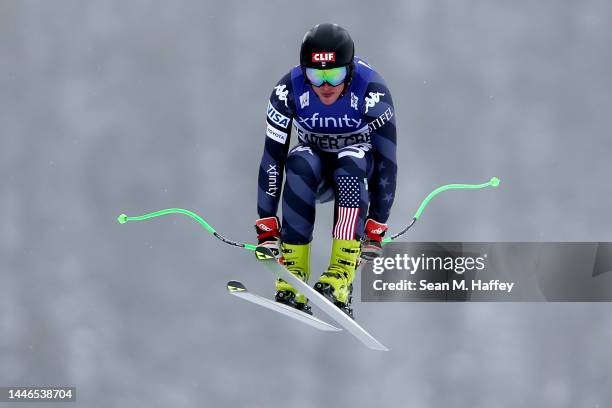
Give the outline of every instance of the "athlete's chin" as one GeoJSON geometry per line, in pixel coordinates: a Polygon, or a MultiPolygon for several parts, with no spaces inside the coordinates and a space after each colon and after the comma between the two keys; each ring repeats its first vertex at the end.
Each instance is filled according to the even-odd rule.
{"type": "Polygon", "coordinates": [[[321,94],[320,97],[321,102],[326,105],[330,105],[334,103],[335,103],[338,98],[338,95],[332,94],[329,95],[321,94]]]}

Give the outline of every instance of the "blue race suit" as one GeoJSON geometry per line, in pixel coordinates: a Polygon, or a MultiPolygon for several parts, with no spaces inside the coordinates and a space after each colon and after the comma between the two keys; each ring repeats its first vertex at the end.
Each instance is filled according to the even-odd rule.
{"type": "Polygon", "coordinates": [[[281,240],[291,244],[304,244],[311,241],[314,226],[316,202],[335,200],[333,237],[340,239],[359,239],[363,236],[366,217],[383,223],[387,221],[394,200],[397,170],[395,114],[391,95],[381,76],[360,58],[355,57],[352,75],[349,85],[337,101],[330,105],[324,105],[312,89],[299,66],[295,67],[278,82],[271,95],[267,110],[267,125],[265,145],[258,176],[258,213],[261,218],[276,216],[284,173],[287,173],[283,192],[281,240]],[[291,129],[298,138],[298,144],[289,151],[291,129]]]}

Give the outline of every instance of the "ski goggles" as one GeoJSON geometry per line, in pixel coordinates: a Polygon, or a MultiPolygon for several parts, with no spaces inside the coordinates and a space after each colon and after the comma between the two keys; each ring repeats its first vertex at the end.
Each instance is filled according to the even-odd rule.
{"type": "Polygon", "coordinates": [[[348,68],[345,66],[340,67],[328,69],[306,68],[305,70],[306,76],[312,85],[318,87],[322,86],[326,82],[335,87],[339,85],[344,82],[348,74],[348,68]]]}

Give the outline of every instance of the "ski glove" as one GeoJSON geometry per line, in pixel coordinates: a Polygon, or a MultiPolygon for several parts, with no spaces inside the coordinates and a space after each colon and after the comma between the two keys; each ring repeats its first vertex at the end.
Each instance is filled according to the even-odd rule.
{"type": "Polygon", "coordinates": [[[361,259],[366,262],[371,262],[376,258],[381,256],[382,252],[382,240],[386,231],[388,228],[387,224],[380,223],[372,219],[368,218],[365,224],[365,235],[362,240],[361,259]]]}
{"type": "MultiPolygon", "coordinates": [[[[262,218],[257,220],[255,224],[255,229],[257,233],[258,245],[269,249],[277,259],[280,255],[280,232],[278,217],[274,216],[272,217],[262,218]]],[[[260,254],[256,250],[255,254],[258,259],[262,259],[260,254]]]]}

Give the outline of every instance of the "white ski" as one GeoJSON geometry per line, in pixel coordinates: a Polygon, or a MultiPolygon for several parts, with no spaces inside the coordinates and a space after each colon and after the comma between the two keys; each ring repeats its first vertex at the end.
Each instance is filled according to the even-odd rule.
{"type": "Polygon", "coordinates": [[[261,262],[278,277],[279,277],[291,284],[297,291],[306,296],[307,299],[318,307],[348,331],[366,346],[371,349],[383,351],[390,350],[377,340],[351,318],[326,298],[308,285],[295,276],[278,262],[269,249],[264,247],[258,247],[257,251],[265,255],[267,259],[258,261],[261,262]]]}
{"type": "Polygon", "coordinates": [[[289,306],[271,300],[255,294],[248,291],[246,287],[239,281],[229,281],[227,284],[227,289],[229,293],[240,298],[256,304],[266,308],[280,313],[309,325],[323,331],[341,331],[341,329],[336,327],[313,316],[289,306]]]}

